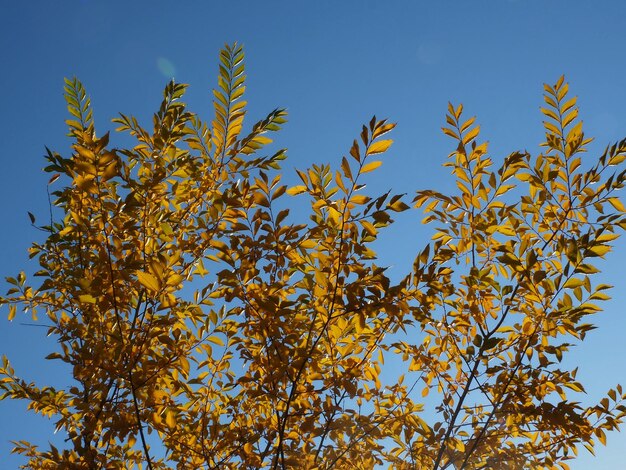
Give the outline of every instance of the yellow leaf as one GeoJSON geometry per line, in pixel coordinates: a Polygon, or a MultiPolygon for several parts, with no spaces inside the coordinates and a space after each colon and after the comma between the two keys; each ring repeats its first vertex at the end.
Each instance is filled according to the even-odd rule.
{"type": "Polygon", "coordinates": [[[219,336],[211,336],[207,338],[208,341],[218,345],[220,346],[224,346],[224,342],[223,341],[219,336]]]}
{"type": "Polygon", "coordinates": [[[567,143],[572,142],[577,139],[582,135],[582,121],[576,124],[568,133],[566,139],[567,143]]]}
{"type": "Polygon", "coordinates": [[[157,293],[160,289],[160,284],[156,277],[149,273],[138,271],[137,274],[138,281],[145,287],[149,290],[157,293]]]}
{"type": "Polygon", "coordinates": [[[516,234],[515,230],[510,226],[508,225],[497,226],[497,231],[507,236],[515,236],[516,234]]]}
{"type": "Polygon", "coordinates": [[[442,128],[443,133],[457,140],[459,139],[459,137],[455,131],[451,129],[446,127],[442,127],[441,130],[442,128]]]}
{"type": "Polygon", "coordinates": [[[360,173],[366,173],[374,170],[382,165],[382,161],[371,161],[362,167],[360,173]]]}
{"type": "Polygon", "coordinates": [[[620,235],[613,233],[606,233],[598,236],[597,239],[598,242],[605,242],[614,240],[620,237],[618,236],[620,235]]]}
{"type": "Polygon", "coordinates": [[[545,115],[555,120],[556,121],[560,120],[559,119],[557,115],[552,109],[546,108],[540,108],[540,111],[545,115]]]}
{"type": "Polygon", "coordinates": [[[93,175],[77,175],[74,180],[74,184],[80,189],[84,191],[88,191],[94,187],[95,187],[94,178],[96,177],[93,175]]]}
{"type": "Polygon", "coordinates": [[[565,127],[571,123],[578,115],[578,109],[574,109],[573,111],[566,116],[565,117],[563,120],[562,127],[565,127]]]}
{"type": "Polygon", "coordinates": [[[396,212],[402,212],[410,208],[409,207],[409,206],[401,200],[397,200],[388,206],[389,208],[390,209],[396,212]]]}
{"type": "Polygon", "coordinates": [[[105,182],[117,175],[118,171],[117,164],[118,163],[114,161],[110,163],[104,168],[104,169],[102,173],[102,178],[105,182]]]}
{"type": "Polygon", "coordinates": [[[290,195],[297,195],[303,193],[307,191],[307,187],[303,185],[298,185],[287,189],[288,190],[286,192],[290,195]]]}
{"type": "Polygon", "coordinates": [[[167,279],[167,285],[170,286],[176,286],[182,282],[184,278],[182,275],[178,274],[171,274],[167,279]]]}
{"type": "Polygon", "coordinates": [[[394,141],[390,139],[382,140],[371,143],[367,150],[366,155],[372,155],[385,152],[389,148],[394,141]]]}
{"type": "Polygon", "coordinates": [[[609,252],[610,250],[611,252],[611,247],[607,245],[597,245],[590,248],[589,249],[590,252],[597,256],[603,256],[609,252]]]}
{"type": "Polygon", "coordinates": [[[204,276],[208,274],[210,272],[206,270],[206,269],[202,260],[201,258],[196,264],[194,274],[196,274],[200,276],[204,276]]]}
{"type": "Polygon", "coordinates": [[[94,304],[96,303],[96,299],[91,295],[87,294],[84,294],[79,296],[79,302],[82,303],[87,303],[94,304]]]}
{"type": "Polygon", "coordinates": [[[466,121],[465,122],[461,127],[460,131],[463,132],[464,132],[474,123],[476,118],[474,117],[472,117],[466,121]]]}
{"type": "Polygon", "coordinates": [[[545,121],[543,122],[544,126],[549,133],[559,136],[561,133],[560,131],[555,125],[548,121],[545,121]]]}
{"type": "Polygon", "coordinates": [[[11,304],[10,306],[9,304],[9,310],[8,319],[9,321],[13,320],[16,314],[17,308],[15,304],[11,304]]]}
{"type": "Polygon", "coordinates": [[[466,145],[470,142],[477,137],[480,131],[480,126],[477,126],[472,129],[464,136],[462,141],[464,145],[466,145]]]}
{"type": "Polygon", "coordinates": [[[306,249],[311,249],[316,247],[318,243],[314,240],[310,239],[306,239],[308,240],[303,240],[299,245],[299,247],[306,249]]]}
{"type": "Polygon", "coordinates": [[[327,273],[325,273],[320,270],[315,270],[314,275],[316,281],[319,286],[323,287],[327,285],[328,281],[327,273]]]}
{"type": "Polygon", "coordinates": [[[372,134],[373,138],[377,138],[390,131],[394,128],[395,128],[396,124],[394,123],[388,123],[383,125],[376,128],[372,134]]]}
{"type": "Polygon", "coordinates": [[[168,427],[173,428],[175,427],[176,423],[175,414],[172,410],[168,410],[166,413],[166,418],[165,420],[168,427]]]}
{"type": "Polygon", "coordinates": [[[351,203],[358,204],[364,204],[368,202],[369,202],[370,198],[364,195],[360,195],[356,194],[358,195],[353,195],[350,200],[351,203]]]}
{"type": "Polygon", "coordinates": [[[573,278],[568,279],[566,283],[562,287],[567,288],[572,289],[583,285],[584,281],[581,279],[571,277],[573,278]]]}
{"type": "Polygon", "coordinates": [[[366,220],[362,220],[361,223],[363,227],[370,235],[375,236],[376,236],[377,232],[377,231],[375,227],[373,224],[366,220]]]}
{"type": "Polygon", "coordinates": [[[462,441],[458,440],[454,441],[453,440],[453,444],[456,449],[461,452],[464,452],[465,450],[465,445],[462,441]]]}
{"type": "Polygon", "coordinates": [[[358,312],[356,315],[355,332],[360,333],[365,329],[366,325],[366,321],[365,316],[363,312],[358,312]]]}
{"type": "Polygon", "coordinates": [[[168,236],[170,236],[174,234],[173,230],[170,224],[164,222],[160,225],[162,232],[168,236]]]}
{"type": "MultiPolygon", "coordinates": [[[[526,319],[525,318],[522,324],[522,332],[524,335],[528,335],[534,332],[534,326],[530,320],[526,319]]],[[[531,349],[532,351],[532,348],[528,348],[531,349]]]]}
{"type": "Polygon", "coordinates": [[[622,212],[626,211],[626,209],[620,199],[616,197],[608,198],[608,202],[618,211],[622,212]]]}
{"type": "Polygon", "coordinates": [[[335,224],[335,225],[339,223],[339,220],[341,216],[340,212],[338,211],[334,208],[330,206],[328,208],[328,217],[331,222],[335,224]]]}

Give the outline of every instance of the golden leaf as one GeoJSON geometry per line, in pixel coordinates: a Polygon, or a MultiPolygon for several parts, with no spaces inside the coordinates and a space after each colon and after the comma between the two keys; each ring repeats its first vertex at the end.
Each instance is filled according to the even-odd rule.
{"type": "Polygon", "coordinates": [[[608,199],[608,201],[617,211],[624,212],[626,211],[626,209],[620,199],[616,197],[612,197],[608,199]]]}
{"type": "Polygon", "coordinates": [[[155,276],[151,274],[146,272],[138,271],[137,276],[138,281],[148,290],[154,292],[158,292],[160,289],[160,283],[155,276]]]}
{"type": "Polygon", "coordinates": [[[363,166],[361,169],[360,173],[366,173],[374,170],[382,165],[382,161],[371,161],[363,166]]]}
{"type": "Polygon", "coordinates": [[[286,190],[287,194],[292,195],[297,195],[303,193],[307,191],[307,187],[303,185],[297,185],[286,190]]]}
{"type": "Polygon", "coordinates": [[[584,284],[584,280],[577,278],[572,277],[567,280],[563,286],[564,288],[573,289],[581,286],[584,284]]]}
{"type": "Polygon", "coordinates": [[[357,195],[353,195],[350,199],[350,202],[356,204],[361,205],[366,203],[370,201],[370,197],[364,195],[360,195],[356,194],[357,195]]]}
{"type": "Polygon", "coordinates": [[[381,140],[371,143],[367,149],[366,155],[372,155],[382,153],[386,151],[392,144],[394,140],[389,139],[385,140],[381,140]]]}
{"type": "Polygon", "coordinates": [[[370,235],[375,236],[376,236],[377,232],[377,230],[374,225],[370,222],[366,220],[361,220],[360,222],[363,227],[370,235]]]}
{"type": "Polygon", "coordinates": [[[87,303],[94,304],[96,303],[96,298],[95,298],[91,295],[88,294],[84,294],[79,296],[79,302],[83,303],[87,303]]]}
{"type": "Polygon", "coordinates": [[[15,304],[11,304],[10,303],[9,308],[8,320],[11,321],[13,320],[16,314],[17,310],[17,306],[15,304]]]}
{"type": "Polygon", "coordinates": [[[165,421],[168,427],[173,428],[176,426],[176,417],[174,411],[168,409],[166,413],[166,416],[165,421]]]}
{"type": "Polygon", "coordinates": [[[480,131],[480,125],[479,127],[478,125],[473,128],[466,134],[463,137],[462,141],[464,145],[466,145],[476,138],[479,135],[480,131]]]}
{"type": "Polygon", "coordinates": [[[206,340],[210,342],[216,344],[220,346],[224,346],[224,341],[218,336],[210,336],[206,340]]]}

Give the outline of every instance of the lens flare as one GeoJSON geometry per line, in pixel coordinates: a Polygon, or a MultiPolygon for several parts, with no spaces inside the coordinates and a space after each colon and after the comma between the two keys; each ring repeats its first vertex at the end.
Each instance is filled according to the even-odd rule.
{"type": "Polygon", "coordinates": [[[167,78],[173,78],[176,70],[174,65],[169,59],[160,56],[157,60],[157,67],[163,76],[167,78]]]}

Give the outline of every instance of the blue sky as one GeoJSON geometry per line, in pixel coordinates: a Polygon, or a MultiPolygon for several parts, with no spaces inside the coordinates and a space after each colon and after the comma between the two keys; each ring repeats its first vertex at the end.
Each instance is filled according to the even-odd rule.
{"type": "MultiPolygon", "coordinates": [[[[624,88],[626,37],[626,2],[616,1],[591,2],[579,0],[381,1],[272,1],[208,2],[71,0],[56,2],[30,0],[26,2],[2,2],[0,6],[0,89],[4,96],[0,110],[0,207],[5,226],[0,234],[0,276],[11,275],[24,268],[32,272],[36,266],[26,260],[29,243],[40,235],[30,226],[26,210],[43,216],[47,212],[46,182],[49,175],[42,173],[44,146],[67,153],[63,77],[79,76],[91,96],[99,133],[115,128],[109,121],[119,112],[133,114],[146,122],[159,104],[163,86],[170,77],[191,85],[186,98],[192,109],[207,118],[211,116],[211,88],[215,82],[218,52],[223,43],[237,41],[245,45],[248,81],[249,117],[259,118],[276,107],[287,107],[290,122],[277,138],[280,146],[288,147],[287,175],[314,162],[339,162],[359,130],[373,114],[398,122],[394,145],[377,177],[369,183],[376,189],[411,193],[420,188],[452,189],[453,181],[440,166],[451,149],[451,142],[440,133],[448,101],[464,104],[468,115],[476,115],[496,161],[517,148],[537,153],[543,134],[540,112],[542,85],[565,74],[573,93],[578,95],[586,132],[597,139],[590,149],[593,154],[626,134],[626,92],[624,88]]],[[[581,366],[580,377],[592,398],[618,382],[626,383],[626,318],[623,311],[626,281],[620,270],[626,260],[626,250],[620,246],[604,264],[604,281],[615,285],[614,298],[597,318],[598,327],[569,359],[581,366]]],[[[46,349],[45,329],[20,324],[26,317],[8,323],[5,310],[0,321],[0,352],[10,356],[18,373],[30,379],[58,380],[59,366],[43,360],[46,349]]],[[[378,247],[384,263],[400,268],[429,237],[429,230],[420,226],[416,214],[383,237],[378,247]]],[[[0,402],[0,460],[9,453],[9,440],[40,434],[45,443],[46,422],[26,414],[22,405],[0,402]]],[[[571,469],[618,469],[626,443],[626,433],[609,436],[607,448],[599,448],[595,460],[584,450],[571,469]]],[[[15,468],[20,459],[9,457],[2,468],[15,468]]]]}

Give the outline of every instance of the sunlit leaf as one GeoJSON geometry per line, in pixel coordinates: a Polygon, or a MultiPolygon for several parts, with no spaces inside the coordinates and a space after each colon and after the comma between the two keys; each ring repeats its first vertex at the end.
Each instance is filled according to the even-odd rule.
{"type": "Polygon", "coordinates": [[[382,161],[371,161],[363,166],[361,169],[361,173],[366,173],[374,170],[382,165],[382,161]]]}
{"type": "Polygon", "coordinates": [[[372,155],[382,153],[386,151],[392,144],[394,140],[380,140],[374,142],[370,144],[367,150],[367,155],[372,155]]]}
{"type": "Polygon", "coordinates": [[[160,284],[156,277],[151,274],[147,272],[143,272],[139,271],[137,274],[137,279],[144,287],[150,291],[154,292],[158,292],[160,289],[160,284]]]}

